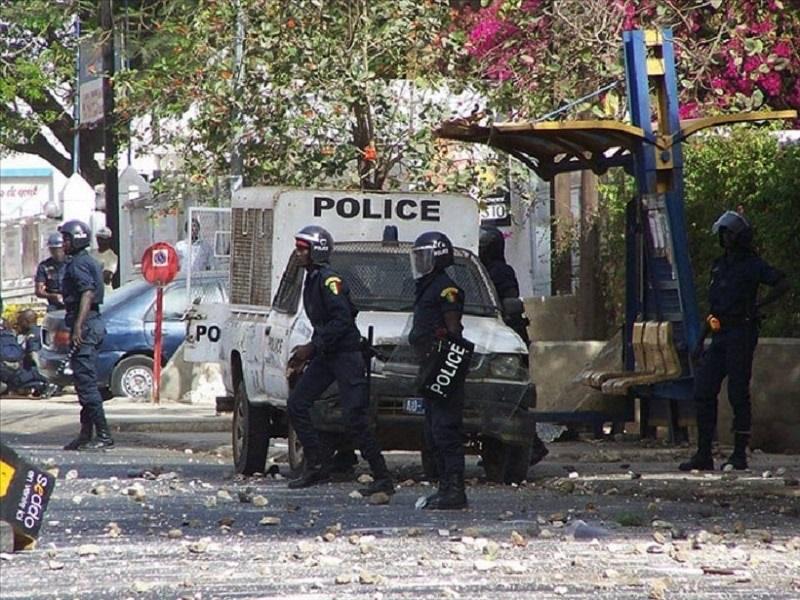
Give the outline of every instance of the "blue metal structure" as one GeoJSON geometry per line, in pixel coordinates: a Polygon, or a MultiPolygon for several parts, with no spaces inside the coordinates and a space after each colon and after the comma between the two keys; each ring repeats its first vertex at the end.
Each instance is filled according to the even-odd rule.
{"type": "MultiPolygon", "coordinates": [[[[436,133],[442,138],[483,143],[508,152],[547,180],[559,173],[589,169],[600,175],[615,166],[621,166],[634,175],[637,182],[637,195],[626,206],[626,280],[623,361],[626,371],[634,375],[633,324],[642,321],[669,322],[680,365],[680,375],[662,381],[658,376],[645,378],[646,384],[634,385],[627,390],[628,398],[642,398],[641,426],[646,431],[649,410],[666,406],[673,432],[677,425],[678,402],[692,397],[692,367],[688,355],[699,339],[699,317],[690,259],[684,209],[682,141],[701,129],[734,122],[797,118],[797,111],[755,112],[711,117],[681,122],[672,29],[659,30],[635,30],[623,32],[623,43],[630,124],[609,120],[585,121],[500,123],[480,125],[467,119],[458,119],[443,124],[436,133]]],[[[576,420],[563,413],[537,413],[539,420],[576,420]]],[[[602,420],[602,415],[591,413],[589,421],[602,420]]]]}

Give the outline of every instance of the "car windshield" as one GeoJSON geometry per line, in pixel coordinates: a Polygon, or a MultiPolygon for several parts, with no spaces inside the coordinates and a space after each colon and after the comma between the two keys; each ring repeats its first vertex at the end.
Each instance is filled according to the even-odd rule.
{"type": "Polygon", "coordinates": [[[121,304],[126,303],[146,292],[152,285],[145,281],[134,281],[126,284],[105,295],[103,305],[103,310],[107,310],[112,307],[121,304]]]}
{"type": "MultiPolygon", "coordinates": [[[[331,258],[331,267],[338,272],[350,287],[352,301],[359,310],[396,311],[413,311],[415,285],[407,252],[398,252],[352,251],[348,249],[338,248],[331,258]]],[[[484,316],[494,316],[498,310],[496,302],[474,258],[466,254],[462,254],[455,259],[455,264],[447,268],[447,273],[465,293],[465,314],[484,316]]]]}

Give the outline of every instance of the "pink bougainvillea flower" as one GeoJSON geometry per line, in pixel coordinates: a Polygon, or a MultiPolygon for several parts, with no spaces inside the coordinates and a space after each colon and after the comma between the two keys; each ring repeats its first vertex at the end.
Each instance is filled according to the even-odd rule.
{"type": "Polygon", "coordinates": [[[776,96],[780,94],[782,85],[781,75],[774,71],[760,77],[757,82],[764,92],[771,96],[776,96]]]}

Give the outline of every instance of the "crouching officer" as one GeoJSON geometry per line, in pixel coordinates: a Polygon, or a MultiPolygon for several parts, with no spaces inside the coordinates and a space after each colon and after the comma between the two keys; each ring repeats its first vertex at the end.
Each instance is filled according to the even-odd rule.
{"type": "MultiPolygon", "coordinates": [[[[462,341],[463,326],[461,322],[464,306],[464,293],[445,272],[445,268],[454,263],[453,247],[448,237],[439,231],[425,232],[417,238],[411,251],[411,264],[416,286],[412,328],[409,337],[409,342],[422,366],[427,363],[434,349],[435,340],[447,337],[457,341],[462,341]]],[[[425,509],[461,509],[467,506],[464,479],[464,447],[463,418],[464,388],[463,384],[452,391],[447,400],[437,400],[425,399],[425,414],[424,433],[426,446],[431,450],[436,460],[439,474],[438,491],[427,498],[425,509]]]]}
{"type": "Polygon", "coordinates": [[[106,332],[100,309],[104,296],[104,282],[100,264],[88,254],[91,232],[86,224],[76,219],[64,223],[60,228],[66,254],[71,257],[64,274],[62,288],[65,307],[65,323],[71,330],[70,365],[73,371],[74,383],[81,407],[80,418],[81,429],[78,437],[65,446],[64,450],[101,450],[113,448],[114,444],[106,420],[102,399],[97,385],[96,364],[97,352],[106,332]],[[97,436],[93,441],[93,429],[97,436]]]}
{"type": "Polygon", "coordinates": [[[698,345],[692,352],[693,362],[696,366],[694,395],[696,406],[698,433],[698,451],[692,458],[679,466],[680,470],[713,470],[712,444],[717,418],[717,398],[723,379],[728,376],[728,397],[733,410],[734,451],[723,464],[742,471],[748,467],[746,453],[751,431],[751,407],[749,387],[754,353],[758,341],[759,309],[781,297],[790,288],[785,275],[768,264],[752,249],[753,230],[743,215],[727,210],[713,225],[712,232],[718,235],[725,254],[715,260],[712,266],[709,293],[710,312],[703,325],[698,345]],[[760,302],[758,298],[758,286],[762,283],[773,288],[760,302]],[[709,332],[713,337],[709,348],[703,355],[703,343],[709,332]]]}
{"type": "Polygon", "coordinates": [[[394,493],[394,486],[383,456],[369,425],[368,409],[369,405],[365,363],[361,348],[361,336],[355,322],[356,311],[350,300],[348,286],[328,265],[334,246],[333,238],[324,228],[312,225],[303,228],[295,235],[296,253],[299,264],[307,270],[303,293],[303,305],[314,330],[310,343],[293,348],[289,364],[290,371],[299,372],[308,361],[307,366],[289,395],[287,409],[291,424],[304,448],[305,466],[302,476],[288,483],[290,488],[303,488],[328,481],[330,477],[333,450],[312,425],[311,406],[335,380],[338,386],[339,399],[346,431],[370,466],[374,479],[368,488],[360,490],[364,496],[379,492],[394,493]]]}

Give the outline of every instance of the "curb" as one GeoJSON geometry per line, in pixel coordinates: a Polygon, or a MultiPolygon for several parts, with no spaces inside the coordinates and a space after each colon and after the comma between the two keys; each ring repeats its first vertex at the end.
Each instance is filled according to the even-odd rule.
{"type": "Polygon", "coordinates": [[[120,432],[153,433],[200,433],[231,432],[232,420],[229,416],[207,417],[196,419],[181,418],[173,420],[166,419],[154,420],[145,419],[129,420],[115,420],[113,415],[109,415],[110,424],[114,431],[120,432]]]}

